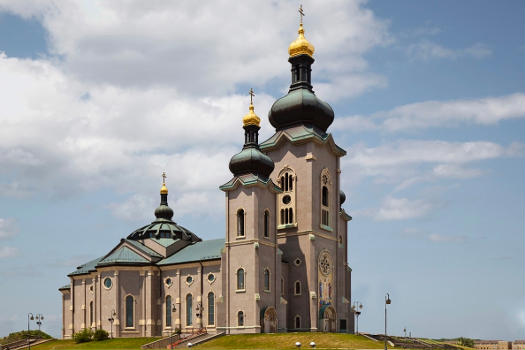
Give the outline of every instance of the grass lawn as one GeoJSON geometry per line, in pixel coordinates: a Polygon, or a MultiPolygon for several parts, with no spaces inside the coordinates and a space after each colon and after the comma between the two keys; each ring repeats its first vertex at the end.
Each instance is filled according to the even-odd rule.
{"type": "Polygon", "coordinates": [[[157,337],[147,337],[145,338],[128,338],[110,339],[102,341],[94,341],[76,344],[73,340],[54,340],[35,346],[31,346],[31,349],[37,350],[70,349],[74,350],[79,349],[102,349],[106,350],[115,349],[141,349],[141,345],[142,345],[161,338],[157,337]]]}
{"type": "Polygon", "coordinates": [[[356,335],[339,333],[303,332],[297,333],[256,334],[234,335],[227,335],[209,341],[200,345],[195,346],[196,349],[296,349],[295,342],[299,341],[302,345],[302,349],[310,349],[309,343],[313,340],[316,344],[316,348],[363,349],[382,349],[384,345],[382,342],[375,342],[365,337],[356,335]]]}

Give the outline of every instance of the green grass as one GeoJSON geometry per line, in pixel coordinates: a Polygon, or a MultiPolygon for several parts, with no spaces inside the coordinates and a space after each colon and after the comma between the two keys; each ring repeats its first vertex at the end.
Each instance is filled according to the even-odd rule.
{"type": "Polygon", "coordinates": [[[301,332],[299,333],[254,334],[236,335],[227,335],[211,340],[200,345],[195,346],[196,349],[283,349],[296,349],[295,342],[299,341],[302,345],[302,349],[310,349],[309,343],[314,340],[317,349],[325,348],[364,349],[382,349],[384,345],[382,342],[375,342],[365,337],[351,334],[311,332],[301,332]]]}
{"type": "Polygon", "coordinates": [[[31,350],[61,350],[70,349],[74,350],[79,349],[102,349],[106,350],[115,349],[141,349],[141,345],[160,339],[159,337],[147,337],[143,338],[124,338],[110,339],[102,341],[94,341],[76,344],[73,340],[54,340],[35,346],[31,346],[31,350]]]}

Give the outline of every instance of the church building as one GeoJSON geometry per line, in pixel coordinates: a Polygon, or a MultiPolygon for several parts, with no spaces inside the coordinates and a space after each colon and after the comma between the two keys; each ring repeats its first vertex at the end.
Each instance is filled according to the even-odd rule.
{"type": "Polygon", "coordinates": [[[261,120],[255,113],[252,90],[248,114],[243,119],[245,141],[241,151],[233,156],[229,164],[233,177],[219,188],[225,193],[226,230],[224,239],[204,240],[190,230],[173,221],[173,211],[168,205],[168,193],[164,173],[160,196],[160,204],[155,210],[155,220],[132,232],[105,255],[84,264],[68,275],[69,284],[61,288],[63,321],[62,336],[66,338],[83,329],[104,329],[116,337],[167,336],[180,329],[183,333],[205,330],[209,333],[224,332],[228,334],[299,331],[353,332],[354,316],[351,307],[351,269],[348,264],[348,236],[347,225],[351,218],[342,207],[346,197],[340,188],[340,159],[347,153],[336,144],[328,129],[335,117],[332,108],[316,96],[311,85],[311,66],[314,62],[314,46],[305,39],[302,21],[296,38],[289,47],[289,61],[291,65],[291,84],[287,94],[274,102],[267,116],[276,133],[261,144],[258,138],[261,120]]]}

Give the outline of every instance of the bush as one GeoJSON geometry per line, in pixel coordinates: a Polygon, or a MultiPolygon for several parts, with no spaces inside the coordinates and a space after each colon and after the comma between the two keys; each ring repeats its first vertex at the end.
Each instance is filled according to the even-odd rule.
{"type": "Polygon", "coordinates": [[[98,329],[94,332],[93,336],[93,340],[98,341],[100,341],[105,340],[109,338],[109,336],[108,332],[102,329],[98,329]]]}
{"type": "Polygon", "coordinates": [[[474,342],[473,340],[468,338],[461,337],[459,338],[458,339],[458,344],[464,346],[470,347],[474,347],[474,342]]]}
{"type": "Polygon", "coordinates": [[[78,332],[73,335],[73,338],[76,343],[80,343],[87,342],[91,341],[93,337],[93,332],[89,329],[83,329],[82,331],[78,332]]]}

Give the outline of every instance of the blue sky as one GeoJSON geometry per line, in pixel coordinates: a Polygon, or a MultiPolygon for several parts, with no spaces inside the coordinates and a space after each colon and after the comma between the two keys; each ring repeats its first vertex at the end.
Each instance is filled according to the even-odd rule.
{"type": "MultiPolygon", "coordinates": [[[[59,287],[68,282],[66,275],[79,264],[104,254],[136,228],[150,221],[157,203],[161,171],[168,171],[169,201],[178,222],[204,238],[224,237],[224,197],[217,187],[229,179],[228,159],[241,148],[243,133],[239,122],[247,110],[249,86],[256,90],[255,110],[263,119],[262,140],[273,133],[265,116],[272,102],[284,93],[289,82],[287,47],[297,34],[297,2],[236,4],[229,2],[168,4],[135,2],[46,2],[0,1],[0,190],[0,336],[25,327],[27,312],[45,314],[43,329],[59,337],[61,324],[59,287]]],[[[346,210],[354,217],[350,224],[350,264],[353,270],[352,296],[365,305],[359,321],[361,331],[382,332],[384,292],[390,292],[389,333],[400,334],[405,326],[415,336],[519,339],[525,332],[524,275],[524,81],[524,3],[520,1],[366,1],[334,2],[304,2],[306,37],[316,46],[313,80],[315,92],[334,107],[336,120],[329,130],[349,154],[342,160],[342,187],[347,194],[346,210]]]]}

